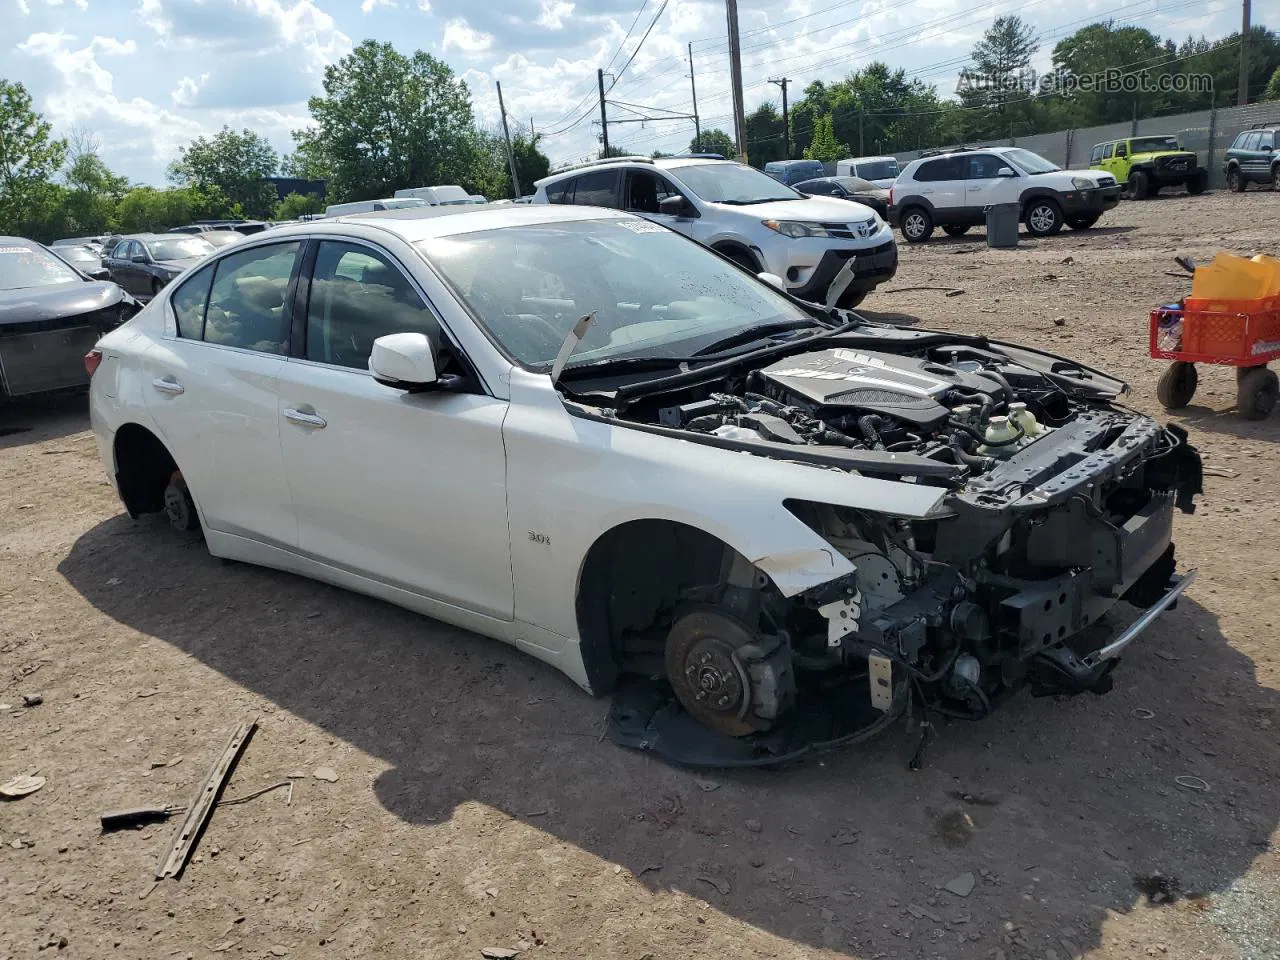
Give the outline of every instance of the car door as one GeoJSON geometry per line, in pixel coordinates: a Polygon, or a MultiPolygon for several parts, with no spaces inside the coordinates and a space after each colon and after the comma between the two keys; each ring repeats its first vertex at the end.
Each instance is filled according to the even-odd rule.
{"type": "Polygon", "coordinates": [[[985,209],[993,203],[1016,202],[1018,193],[1016,177],[1001,177],[996,174],[1003,168],[1014,169],[1006,159],[994,154],[975,153],[962,155],[962,162],[966,177],[965,190],[966,219],[974,223],[982,222],[985,209]]]}
{"type": "Polygon", "coordinates": [[[131,258],[131,250],[134,245],[134,241],[126,240],[118,244],[112,251],[109,270],[113,281],[130,293],[135,293],[136,282],[133,276],[134,268],[131,258]]]}
{"type": "Polygon", "coordinates": [[[412,393],[377,383],[367,369],[373,340],[386,334],[416,330],[432,337],[452,363],[466,363],[442,329],[437,315],[397,261],[383,249],[361,241],[324,239],[314,245],[297,302],[303,326],[280,375],[279,416],[283,457],[297,523],[299,551],[334,566],[460,607],[504,619],[514,616],[506,499],[506,464],[501,428],[509,404],[484,393],[472,376],[462,388],[412,393]]]}
{"type": "Polygon", "coordinates": [[[151,382],[146,392],[148,406],[201,511],[206,528],[217,533],[252,539],[290,549],[296,547],[297,530],[281,457],[277,390],[291,323],[290,296],[302,242],[290,241],[238,250],[203,267],[182,281],[167,301],[166,334],[148,354],[151,382]]]}
{"type": "Polygon", "coordinates": [[[1271,164],[1274,158],[1275,142],[1275,132],[1268,130],[1260,131],[1257,152],[1257,159],[1256,174],[1259,180],[1266,181],[1270,180],[1271,164]]]}
{"type": "Polygon", "coordinates": [[[921,184],[917,192],[931,203],[935,212],[935,219],[941,222],[957,222],[965,218],[965,189],[967,184],[962,161],[964,155],[952,155],[925,162],[917,171],[915,179],[921,184]]]}
{"type": "MultiPolygon", "coordinates": [[[[683,196],[682,192],[666,177],[653,170],[626,170],[623,193],[623,209],[665,226],[687,236],[693,237],[698,218],[690,215],[677,216],[661,213],[660,208],[661,201],[674,196],[683,196]]],[[[689,203],[688,210],[693,211],[693,206],[689,203]]]]}

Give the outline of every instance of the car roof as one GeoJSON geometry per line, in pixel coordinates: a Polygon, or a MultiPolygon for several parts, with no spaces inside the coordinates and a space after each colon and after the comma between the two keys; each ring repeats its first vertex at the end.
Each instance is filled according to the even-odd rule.
{"type": "Polygon", "coordinates": [[[566,177],[577,176],[603,169],[617,169],[621,168],[673,170],[696,166],[727,165],[739,165],[736,160],[675,156],[655,159],[633,159],[626,158],[608,159],[552,173],[534,183],[536,187],[556,182],[566,177]]]}
{"type": "Polygon", "coordinates": [[[330,231],[336,226],[345,224],[374,226],[394,234],[410,243],[438,237],[451,236],[507,227],[615,219],[641,219],[618,210],[571,205],[531,204],[475,205],[449,207],[443,206],[400,209],[351,214],[276,228],[268,234],[273,238],[284,236],[330,231]]]}

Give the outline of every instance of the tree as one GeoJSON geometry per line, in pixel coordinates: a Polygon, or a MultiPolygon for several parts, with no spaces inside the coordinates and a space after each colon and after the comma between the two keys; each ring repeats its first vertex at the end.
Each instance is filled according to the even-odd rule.
{"type": "Polygon", "coordinates": [[[835,137],[832,116],[828,114],[816,120],[813,138],[808,148],[804,152],[804,158],[808,159],[834,163],[838,160],[850,156],[848,147],[838,142],[835,137]]]}
{"type": "Polygon", "coordinates": [[[38,219],[53,198],[52,179],[64,162],[67,149],[66,141],[51,137],[51,125],[33,109],[31,96],[21,83],[11,83],[0,77],[0,233],[22,233],[29,224],[38,219]]]}
{"type": "MultiPolygon", "coordinates": [[[[1058,42],[1053,49],[1052,58],[1055,73],[1077,86],[1083,78],[1101,77],[1109,70],[1118,70],[1124,73],[1141,70],[1153,78],[1176,72],[1176,50],[1149,30],[1132,26],[1117,27],[1113,21],[1090,24],[1058,42]]],[[[1166,112],[1173,105],[1176,93],[1144,93],[1124,94],[1103,90],[1069,88],[1072,92],[1054,99],[1052,111],[1054,126],[1103,124],[1128,120],[1136,113],[1151,114],[1166,112]]]]}
{"type": "Polygon", "coordinates": [[[1025,132],[1030,126],[1035,107],[1028,85],[1031,60],[1039,48],[1039,41],[1033,28],[1018,16],[1003,16],[996,19],[970,52],[974,67],[962,73],[958,94],[962,105],[970,110],[969,134],[974,136],[989,137],[996,135],[1007,135],[1006,131],[1020,127],[1025,132]]]}
{"type": "Polygon", "coordinates": [[[1263,100],[1273,100],[1280,99],[1280,66],[1277,66],[1274,72],[1273,72],[1262,97],[1263,100]]]}
{"type": "Polygon", "coordinates": [[[745,117],[746,137],[748,158],[752,165],[761,168],[767,163],[786,159],[785,131],[781,115],[773,103],[763,103],[754,111],[745,117]]]}
{"type": "Polygon", "coordinates": [[[148,186],[134,187],[122,197],[116,209],[116,228],[123,233],[144,232],[162,232],[173,226],[189,223],[194,220],[242,216],[241,208],[214,189],[207,192],[198,187],[159,189],[148,186]]]}
{"type": "Polygon", "coordinates": [[[703,130],[700,137],[696,137],[690,142],[689,153],[717,153],[729,159],[737,157],[737,147],[732,137],[718,127],[707,130],[703,130]]]}
{"type": "Polygon", "coordinates": [[[61,198],[66,223],[65,232],[73,235],[103,233],[113,227],[116,205],[129,189],[128,178],[114,174],[98,154],[98,141],[90,135],[82,132],[73,132],[70,158],[64,177],[66,189],[61,198]]]}
{"type": "Polygon", "coordinates": [[[169,174],[171,181],[184,186],[194,186],[203,191],[216,190],[241,208],[246,216],[262,218],[270,215],[276,203],[276,189],[264,179],[275,175],[278,165],[278,156],[265,138],[247,128],[238,133],[225,126],[210,138],[200,137],[180,152],[179,159],[170,165],[169,174]]]}
{"type": "Polygon", "coordinates": [[[519,195],[524,196],[534,193],[536,181],[550,174],[550,162],[548,157],[541,152],[538,145],[541,141],[541,137],[536,135],[529,137],[519,132],[512,140],[512,150],[520,183],[519,195]]]}
{"type": "Polygon", "coordinates": [[[273,214],[273,220],[295,220],[305,215],[322,214],[327,203],[317,196],[309,194],[300,194],[295,192],[289,194],[278,203],[273,214]]]}
{"type": "Polygon", "coordinates": [[[345,200],[373,199],[393,194],[396,189],[439,184],[472,184],[473,165],[484,160],[487,138],[477,137],[469,90],[445,63],[420,50],[406,57],[389,44],[366,39],[348,55],[325,69],[323,95],[310,98],[308,107],[316,126],[294,134],[299,149],[328,166],[333,194],[345,200]]]}
{"type": "Polygon", "coordinates": [[[281,157],[280,168],[282,176],[311,180],[329,180],[332,176],[332,167],[317,142],[310,136],[311,130],[293,131],[295,151],[281,157]]]}

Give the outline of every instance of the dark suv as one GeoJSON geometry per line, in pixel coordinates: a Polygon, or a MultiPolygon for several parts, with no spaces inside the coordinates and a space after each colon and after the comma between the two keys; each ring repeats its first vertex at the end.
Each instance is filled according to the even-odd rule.
{"type": "Polygon", "coordinates": [[[1258,123],[1250,129],[1240,133],[1226,153],[1224,159],[1224,170],[1229,188],[1236,192],[1244,192],[1249,182],[1270,183],[1274,189],[1280,190],[1280,139],[1280,122],[1258,123]]]}

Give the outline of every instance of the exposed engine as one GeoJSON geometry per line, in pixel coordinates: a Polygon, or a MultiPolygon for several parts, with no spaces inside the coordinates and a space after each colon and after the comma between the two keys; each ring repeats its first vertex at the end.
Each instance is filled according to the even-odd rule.
{"type": "Polygon", "coordinates": [[[915,357],[850,348],[828,349],[788,358],[746,375],[741,393],[713,393],[706,399],[658,410],[660,423],[733,440],[828,446],[916,455],[963,467],[970,475],[983,473],[1078,412],[1066,393],[1047,376],[985,349],[952,345],[915,357]]]}

